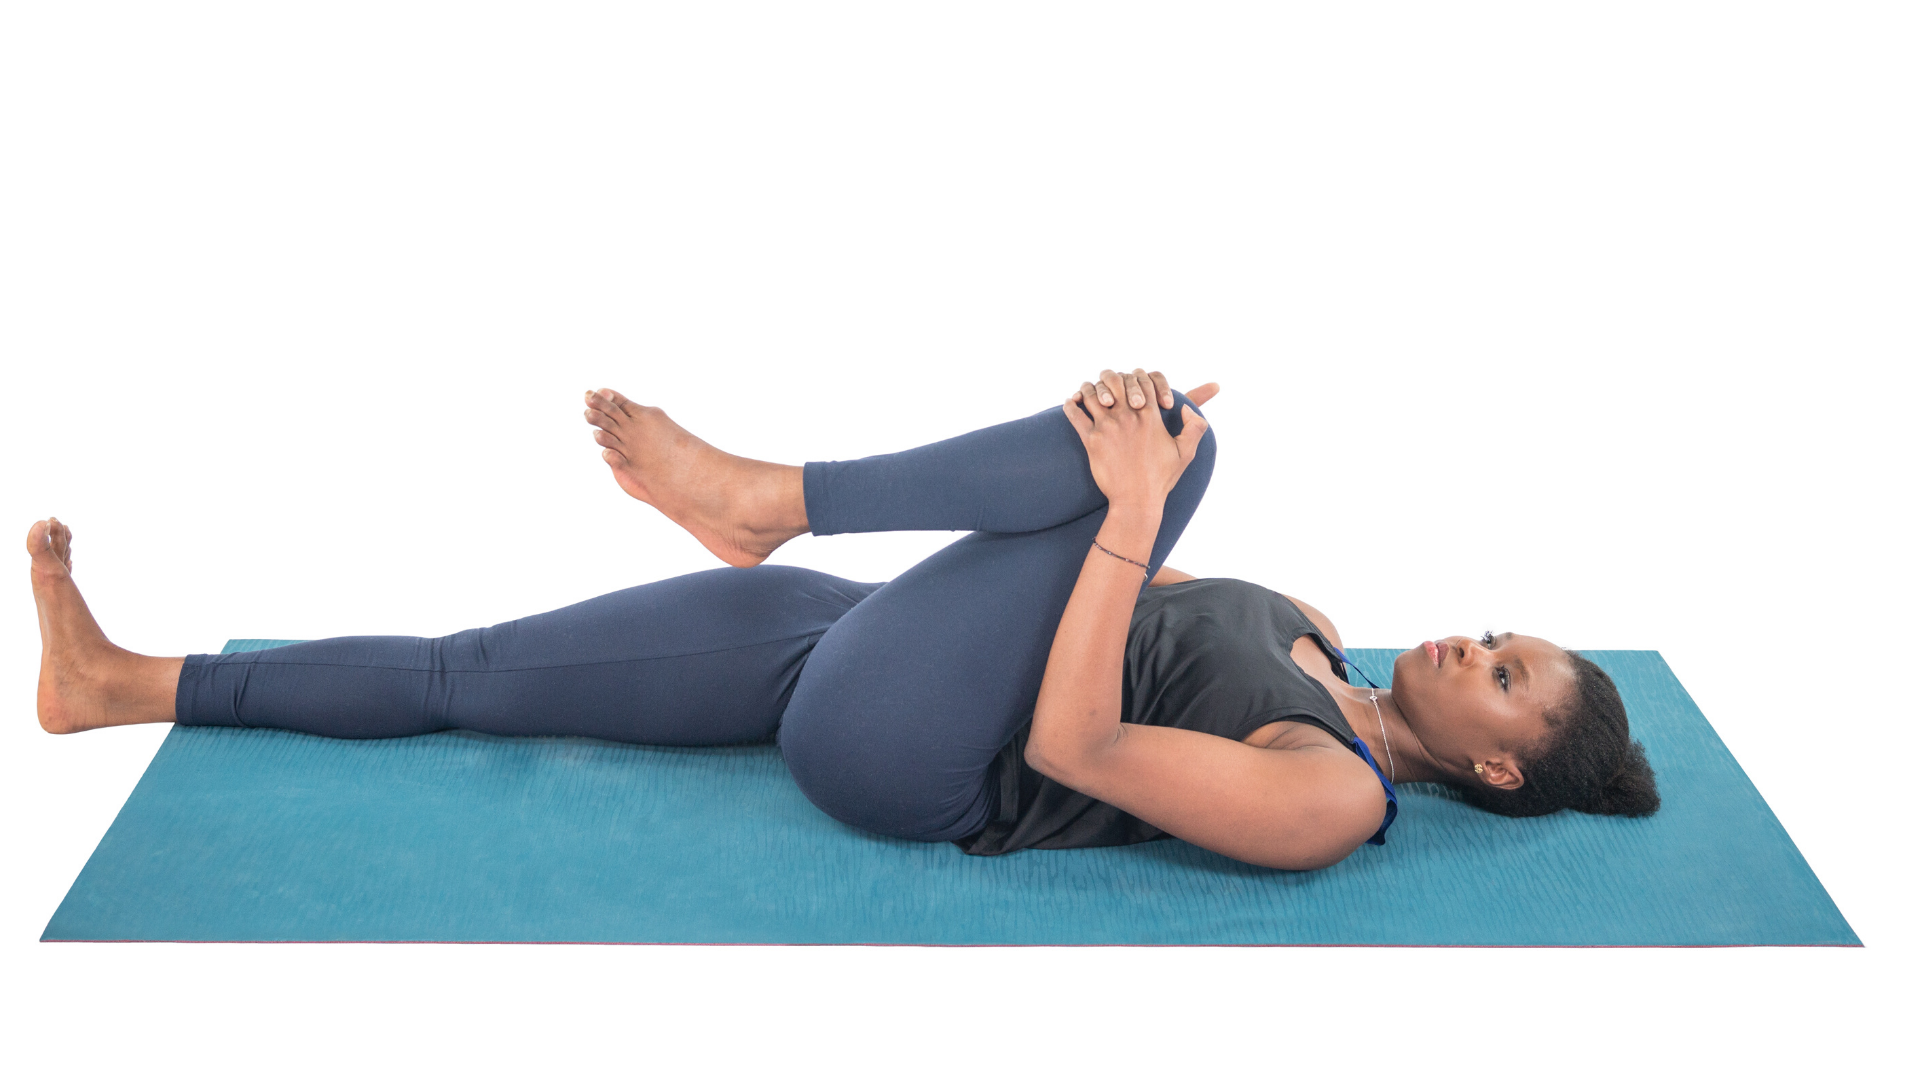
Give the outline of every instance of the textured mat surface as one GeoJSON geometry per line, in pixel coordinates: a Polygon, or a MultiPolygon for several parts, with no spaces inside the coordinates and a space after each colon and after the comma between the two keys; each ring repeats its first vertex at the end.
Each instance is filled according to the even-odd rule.
{"type": "MultiPolygon", "coordinates": [[[[1411,785],[1385,848],[1365,847],[1336,867],[1306,874],[1259,870],[1172,840],[1124,848],[968,857],[952,846],[880,839],[837,824],[803,799],[773,748],[658,749],[571,739],[505,739],[454,733],[363,743],[260,730],[175,727],[47,927],[45,940],[367,940],[636,942],[1563,945],[1860,944],[1775,817],[1656,652],[1590,652],[1618,683],[1662,784],[1665,808],[1647,820],[1562,815],[1514,821],[1476,811],[1425,785],[1411,785]]],[[[1367,671],[1391,671],[1391,651],[1355,650],[1367,671]]],[[[237,640],[228,652],[285,643],[237,640]]]]}

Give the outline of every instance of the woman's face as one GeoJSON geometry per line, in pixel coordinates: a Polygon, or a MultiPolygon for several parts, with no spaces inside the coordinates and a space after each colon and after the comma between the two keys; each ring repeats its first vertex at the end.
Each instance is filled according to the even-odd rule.
{"type": "Polygon", "coordinates": [[[1505,787],[1517,787],[1518,771],[1512,759],[1547,734],[1546,713],[1566,701],[1574,686],[1574,671],[1566,652],[1543,639],[1508,633],[1488,634],[1481,638],[1455,637],[1425,643],[1396,657],[1392,687],[1394,698],[1410,728],[1433,758],[1471,777],[1476,762],[1491,766],[1479,779],[1505,787]]]}

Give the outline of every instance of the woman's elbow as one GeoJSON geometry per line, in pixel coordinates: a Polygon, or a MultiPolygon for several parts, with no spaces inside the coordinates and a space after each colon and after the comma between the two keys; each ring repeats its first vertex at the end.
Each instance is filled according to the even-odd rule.
{"type": "Polygon", "coordinates": [[[1384,812],[1384,799],[1376,793],[1363,792],[1346,798],[1330,798],[1310,820],[1266,838],[1249,857],[1240,855],[1244,860],[1271,868],[1298,871],[1321,870],[1337,864],[1358,850],[1375,831],[1384,812]]]}
{"type": "Polygon", "coordinates": [[[1306,871],[1325,869],[1339,863],[1358,849],[1359,845],[1342,843],[1323,847],[1305,852],[1294,857],[1287,869],[1306,871]]]}
{"type": "Polygon", "coordinates": [[[1023,756],[1026,764],[1040,774],[1056,781],[1060,780],[1059,767],[1056,762],[1060,756],[1047,740],[1030,737],[1024,747],[1023,756]]]}
{"type": "Polygon", "coordinates": [[[1254,850],[1220,851],[1238,860],[1269,869],[1299,872],[1321,870],[1335,865],[1357,850],[1360,845],[1337,840],[1303,840],[1293,839],[1286,842],[1262,846],[1254,850]]]}
{"type": "Polygon", "coordinates": [[[1079,791],[1079,782],[1089,768],[1093,756],[1090,749],[1083,745],[1071,745],[1062,740],[1030,737],[1023,751],[1024,761],[1041,775],[1079,791]]]}

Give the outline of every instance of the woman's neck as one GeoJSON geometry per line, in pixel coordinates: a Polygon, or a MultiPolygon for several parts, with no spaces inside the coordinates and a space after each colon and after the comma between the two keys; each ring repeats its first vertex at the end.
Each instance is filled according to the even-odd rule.
{"type": "Polygon", "coordinates": [[[1382,771],[1394,782],[1453,782],[1455,778],[1450,770],[1433,758],[1408,726],[1393,697],[1391,690],[1384,689],[1375,691],[1367,687],[1336,688],[1335,698],[1350,726],[1367,747],[1382,771]],[[1377,693],[1378,712],[1369,696],[1377,693]]]}

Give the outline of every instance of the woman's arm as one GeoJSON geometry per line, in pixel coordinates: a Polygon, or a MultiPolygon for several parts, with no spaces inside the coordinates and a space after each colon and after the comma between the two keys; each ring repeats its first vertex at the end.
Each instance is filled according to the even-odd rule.
{"type": "MultiPolygon", "coordinates": [[[[1121,808],[1181,838],[1243,861],[1280,868],[1309,869],[1336,863],[1371,835],[1385,813],[1384,795],[1359,757],[1332,747],[1285,751],[1258,749],[1205,733],[1120,722],[1124,650],[1133,608],[1142,585],[1139,568],[1091,547],[1052,644],[1026,751],[1027,761],[1039,771],[1076,790],[1121,808]]],[[[1101,388],[1088,383],[1065,408],[1086,446],[1095,480],[1108,497],[1109,512],[1096,541],[1114,553],[1145,562],[1157,535],[1165,498],[1192,457],[1206,421],[1188,409],[1180,438],[1167,436],[1159,409],[1130,404],[1136,381],[1103,371],[1101,388]]]]}
{"type": "Polygon", "coordinates": [[[1040,689],[1027,752],[1031,760],[1070,760],[1101,751],[1118,737],[1122,661],[1132,610],[1143,583],[1143,570],[1159,532],[1165,499],[1193,457],[1207,424],[1196,412],[1183,406],[1183,430],[1178,440],[1166,433],[1158,395],[1149,381],[1143,395],[1140,374],[1123,377],[1109,370],[1101,373],[1101,385],[1086,384],[1063,407],[1086,448],[1093,477],[1109,501],[1105,520],[1086,556],[1058,628],[1040,689]]]}
{"type": "MultiPolygon", "coordinates": [[[[1133,608],[1142,586],[1141,569],[1091,547],[1053,640],[1026,749],[1027,760],[1043,773],[1108,752],[1119,737],[1124,650],[1133,608]]],[[[1110,500],[1107,518],[1095,540],[1110,551],[1144,561],[1158,533],[1161,512],[1159,506],[1115,506],[1110,500]]]]}

